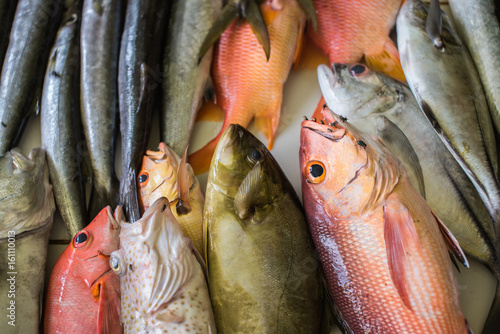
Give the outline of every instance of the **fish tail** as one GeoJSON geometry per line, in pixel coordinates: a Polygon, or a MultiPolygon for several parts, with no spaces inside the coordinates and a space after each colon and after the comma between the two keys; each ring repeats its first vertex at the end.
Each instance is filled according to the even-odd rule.
{"type": "Polygon", "coordinates": [[[120,184],[120,195],[119,202],[122,207],[127,218],[130,223],[133,223],[141,218],[139,207],[138,194],[136,179],[137,177],[136,172],[133,168],[129,168],[128,171],[122,171],[122,174],[120,184]]]}
{"type": "Polygon", "coordinates": [[[497,334],[499,330],[500,326],[500,282],[497,282],[497,286],[494,298],[487,318],[485,324],[483,328],[482,334],[497,334]]]}
{"type": "Polygon", "coordinates": [[[197,114],[196,118],[196,122],[208,121],[209,122],[222,122],[224,119],[225,113],[223,109],[212,101],[205,101],[202,105],[197,114]]]}
{"type": "Polygon", "coordinates": [[[312,116],[312,118],[315,118],[316,120],[320,120],[324,118],[322,112],[323,108],[326,103],[326,102],[323,96],[321,96],[321,97],[314,112],[312,116]]]}
{"type": "Polygon", "coordinates": [[[256,115],[255,120],[255,125],[257,129],[265,135],[268,141],[268,149],[271,150],[274,144],[274,139],[279,123],[281,107],[281,103],[279,103],[277,107],[275,112],[269,112],[263,115],[256,115]]]}
{"type": "MultiPolygon", "coordinates": [[[[327,54],[317,46],[309,36],[309,34],[304,34],[300,52],[296,57],[295,65],[294,66],[294,70],[300,71],[303,70],[309,70],[316,71],[317,67],[321,64],[329,65],[329,59],[327,54]]],[[[312,27],[308,27],[308,29],[312,29],[312,27]]]]}
{"type": "Polygon", "coordinates": [[[99,187],[94,184],[91,192],[88,213],[89,211],[89,217],[92,219],[104,208],[109,205],[113,208],[115,208],[118,202],[119,186],[117,179],[114,179],[110,186],[108,191],[105,187],[99,187]]]}
{"type": "Polygon", "coordinates": [[[202,148],[199,150],[193,153],[189,156],[189,160],[190,164],[193,169],[194,173],[197,175],[207,172],[209,169],[214,152],[218,142],[225,128],[223,128],[219,134],[202,148]]]}
{"type": "Polygon", "coordinates": [[[390,38],[388,38],[385,43],[383,52],[379,54],[373,55],[365,55],[365,60],[368,66],[374,71],[381,72],[388,75],[397,80],[405,84],[407,84],[405,76],[400,62],[399,53],[396,47],[390,38]]]}

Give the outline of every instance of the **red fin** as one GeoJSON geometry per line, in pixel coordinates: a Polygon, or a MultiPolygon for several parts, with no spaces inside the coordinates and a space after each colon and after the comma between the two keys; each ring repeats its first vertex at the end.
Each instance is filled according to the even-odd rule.
{"type": "Polygon", "coordinates": [[[254,123],[257,129],[265,135],[268,141],[268,149],[271,150],[274,144],[274,138],[276,134],[279,123],[280,114],[281,110],[281,103],[277,110],[273,111],[269,110],[263,117],[258,114],[255,116],[254,123]]]}
{"type": "Polygon", "coordinates": [[[451,232],[437,216],[432,211],[432,213],[435,218],[441,232],[444,240],[448,248],[455,257],[467,268],[469,268],[469,264],[467,259],[457,240],[451,232]]]}
{"type": "Polygon", "coordinates": [[[202,105],[197,114],[196,121],[197,122],[205,121],[212,122],[221,122],[224,120],[225,114],[224,110],[219,106],[212,101],[205,101],[202,105]]]}
{"type": "Polygon", "coordinates": [[[217,144],[222,132],[216,137],[199,150],[193,153],[189,157],[190,165],[192,166],[193,170],[196,175],[204,173],[208,171],[211,163],[212,157],[215,151],[217,144]]]}
{"type": "Polygon", "coordinates": [[[399,53],[397,49],[392,40],[388,38],[384,45],[384,49],[382,54],[376,55],[365,55],[365,60],[367,64],[373,71],[380,72],[390,76],[395,79],[405,84],[407,84],[405,76],[402,67],[400,63],[399,53]]]}
{"type": "Polygon", "coordinates": [[[312,70],[316,71],[317,67],[321,64],[329,65],[329,59],[327,55],[317,46],[307,34],[303,34],[303,39],[301,47],[301,52],[297,55],[294,70],[312,70]]]}
{"type": "Polygon", "coordinates": [[[185,214],[191,211],[189,200],[189,190],[192,183],[188,171],[187,161],[187,156],[188,146],[186,148],[181,161],[178,167],[177,180],[177,191],[179,199],[176,206],[177,212],[179,214],[185,214]]]}
{"type": "Polygon", "coordinates": [[[323,119],[324,117],[322,113],[323,107],[325,104],[326,106],[326,102],[323,96],[321,96],[321,97],[314,112],[312,116],[312,118],[316,118],[318,121],[323,119]]]}
{"type": "Polygon", "coordinates": [[[414,244],[418,243],[418,239],[413,220],[407,208],[403,205],[397,202],[389,202],[384,207],[384,234],[389,268],[392,280],[403,302],[408,309],[412,309],[408,292],[409,286],[406,276],[405,267],[407,264],[407,254],[411,252],[414,244]]]}
{"type": "Polygon", "coordinates": [[[304,43],[305,33],[304,35],[305,27],[305,23],[306,22],[302,21],[301,22],[298,26],[298,32],[297,43],[293,61],[295,71],[298,67],[298,66],[304,47],[304,43]]]}
{"type": "Polygon", "coordinates": [[[122,332],[120,305],[119,292],[117,291],[108,291],[104,281],[102,281],[97,284],[100,288],[98,309],[98,313],[97,334],[123,333],[122,332]]]}

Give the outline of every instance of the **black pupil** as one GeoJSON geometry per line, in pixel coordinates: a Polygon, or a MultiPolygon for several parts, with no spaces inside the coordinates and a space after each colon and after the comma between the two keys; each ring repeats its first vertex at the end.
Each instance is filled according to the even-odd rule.
{"type": "Polygon", "coordinates": [[[139,183],[144,183],[147,179],[147,175],[145,174],[140,174],[138,179],[139,183]]]}
{"type": "Polygon", "coordinates": [[[318,164],[313,164],[315,165],[310,166],[310,172],[311,176],[316,177],[314,178],[319,177],[323,174],[324,170],[322,166],[318,164]]]}
{"type": "Polygon", "coordinates": [[[261,159],[262,158],[262,154],[257,150],[254,150],[250,152],[250,156],[253,160],[257,161],[261,159]]]}
{"type": "Polygon", "coordinates": [[[77,235],[75,241],[78,244],[84,243],[87,239],[87,237],[86,233],[81,233],[77,235]]]}
{"type": "Polygon", "coordinates": [[[362,74],[365,70],[365,66],[361,65],[356,65],[351,68],[351,72],[355,74],[362,74]]]}

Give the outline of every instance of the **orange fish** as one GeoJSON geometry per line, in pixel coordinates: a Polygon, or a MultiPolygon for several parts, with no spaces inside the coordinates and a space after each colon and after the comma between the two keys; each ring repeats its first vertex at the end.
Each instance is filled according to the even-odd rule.
{"type": "Polygon", "coordinates": [[[257,129],[265,134],[268,140],[268,148],[272,148],[279,121],[282,102],[283,87],[295,58],[304,28],[306,16],[296,0],[265,1],[260,7],[267,26],[270,41],[270,57],[268,62],[262,46],[253,32],[249,22],[233,22],[221,36],[214,50],[214,58],[212,66],[212,76],[215,88],[215,102],[225,112],[225,116],[222,128],[217,136],[201,149],[190,156],[189,160],[196,174],[208,171],[212,156],[219,139],[226,128],[233,123],[246,127],[254,118],[257,129]]]}
{"type": "Polygon", "coordinates": [[[459,306],[458,292],[449,255],[451,250],[464,265],[468,266],[465,256],[453,236],[435,215],[422,197],[411,185],[402,163],[391,154],[381,139],[375,136],[367,136],[325,108],[323,123],[305,120],[302,124],[300,155],[303,201],[313,239],[319,255],[330,293],[345,327],[353,333],[439,333],[454,334],[471,332],[459,306]]]}
{"type": "Polygon", "coordinates": [[[122,208],[117,206],[114,216],[109,206],[102,210],[88,226],[75,235],[72,241],[60,256],[53,269],[48,286],[46,298],[44,321],[44,333],[123,333],[120,317],[120,277],[114,274],[109,265],[109,258],[111,253],[119,248],[119,240],[120,226],[118,222],[124,220],[122,208]]]}

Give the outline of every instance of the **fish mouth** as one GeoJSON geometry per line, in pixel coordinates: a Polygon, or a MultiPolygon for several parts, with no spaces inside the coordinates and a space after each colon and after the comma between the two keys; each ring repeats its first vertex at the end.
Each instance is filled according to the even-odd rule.
{"type": "Polygon", "coordinates": [[[306,119],[301,124],[302,129],[311,131],[320,135],[323,137],[333,141],[338,141],[342,139],[346,134],[346,130],[344,126],[337,120],[327,119],[322,120],[318,122],[314,119],[310,120],[306,119]]]}

